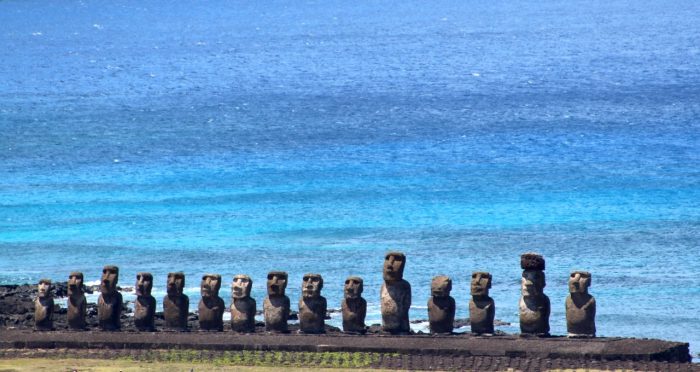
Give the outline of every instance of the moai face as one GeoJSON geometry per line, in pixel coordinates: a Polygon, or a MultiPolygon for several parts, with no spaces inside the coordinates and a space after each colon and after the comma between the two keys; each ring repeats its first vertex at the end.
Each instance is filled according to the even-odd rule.
{"type": "Polygon", "coordinates": [[[51,280],[45,279],[41,279],[38,284],[38,297],[41,298],[47,298],[51,297],[51,290],[52,284],[51,280]]]}
{"type": "Polygon", "coordinates": [[[432,279],[431,286],[431,293],[433,297],[449,297],[452,287],[452,283],[451,279],[447,276],[441,275],[442,276],[437,276],[432,279]]]}
{"type": "Polygon", "coordinates": [[[383,277],[385,281],[399,281],[403,279],[403,273],[406,259],[404,254],[400,252],[389,252],[385,257],[383,269],[383,277]]]}
{"type": "Polygon", "coordinates": [[[104,266],[102,273],[100,286],[100,290],[102,294],[112,294],[117,291],[117,287],[119,270],[117,266],[104,266]]]}
{"type": "Polygon", "coordinates": [[[349,277],[345,280],[344,291],[344,297],[347,299],[356,299],[360,297],[363,291],[363,279],[359,277],[349,277]]]}
{"type": "Polygon", "coordinates": [[[537,296],[542,294],[545,286],[545,275],[543,271],[537,270],[524,270],[522,274],[521,284],[522,294],[524,296],[537,296]]]}
{"type": "Polygon", "coordinates": [[[287,284],[288,274],[285,272],[278,271],[268,272],[267,281],[267,288],[269,296],[284,296],[287,284]]]}
{"type": "Polygon", "coordinates": [[[570,274],[570,276],[568,284],[570,293],[580,293],[584,294],[588,293],[588,289],[591,284],[591,275],[589,272],[581,271],[575,271],[570,274]]]}
{"type": "Polygon", "coordinates": [[[305,274],[303,277],[302,290],[302,294],[304,298],[316,298],[320,297],[323,286],[323,280],[321,274],[305,274]]]}
{"type": "Polygon", "coordinates": [[[168,274],[167,285],[167,294],[170,296],[178,296],[182,295],[185,284],[185,277],[184,273],[180,272],[172,272],[168,274]]]}
{"type": "Polygon", "coordinates": [[[471,296],[489,296],[489,290],[491,287],[492,281],[492,277],[490,273],[486,272],[473,272],[471,282],[471,296]]]}
{"type": "Polygon", "coordinates": [[[218,297],[219,292],[221,285],[221,275],[215,274],[206,274],[203,275],[200,287],[202,297],[207,298],[218,297]]]}
{"type": "Polygon", "coordinates": [[[151,273],[143,272],[138,272],[136,278],[136,282],[135,287],[137,296],[144,296],[146,297],[151,295],[152,288],[153,284],[153,277],[151,273]]]}
{"type": "Polygon", "coordinates": [[[250,297],[252,286],[252,279],[247,275],[237,275],[233,277],[232,288],[232,297],[235,299],[240,299],[250,297]]]}
{"type": "Polygon", "coordinates": [[[74,294],[81,294],[83,291],[83,285],[84,277],[82,272],[73,272],[69,274],[68,287],[68,291],[69,295],[74,294]]]}

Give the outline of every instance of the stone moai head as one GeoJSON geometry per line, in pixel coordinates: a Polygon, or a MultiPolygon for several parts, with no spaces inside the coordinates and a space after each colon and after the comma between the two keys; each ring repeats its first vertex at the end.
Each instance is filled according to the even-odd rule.
{"type": "Polygon", "coordinates": [[[135,290],[137,296],[146,297],[151,296],[151,294],[153,283],[153,277],[151,273],[145,272],[140,272],[136,274],[136,279],[135,290]]]}
{"type": "Polygon", "coordinates": [[[321,275],[317,274],[308,273],[303,276],[302,291],[302,296],[305,298],[317,298],[321,296],[321,291],[323,287],[323,279],[321,275]]]}
{"type": "Polygon", "coordinates": [[[473,272],[471,280],[471,288],[470,286],[472,296],[488,296],[492,283],[492,277],[490,273],[486,272],[473,272]]]}
{"type": "Polygon", "coordinates": [[[431,295],[434,297],[449,297],[452,289],[452,280],[448,276],[442,275],[438,275],[440,276],[436,276],[432,279],[431,286],[431,295]]]}
{"type": "Polygon", "coordinates": [[[363,279],[359,277],[352,276],[345,279],[344,290],[344,297],[347,299],[355,299],[361,297],[363,290],[363,279]]]}
{"type": "Polygon", "coordinates": [[[172,272],[168,274],[167,283],[167,294],[170,296],[178,296],[182,295],[185,284],[185,274],[182,272],[172,272]]]}
{"type": "Polygon", "coordinates": [[[41,298],[50,298],[51,296],[52,284],[51,280],[47,279],[40,279],[38,283],[38,297],[41,298]]]}
{"type": "Polygon", "coordinates": [[[383,269],[383,276],[384,280],[390,282],[395,281],[399,281],[403,279],[403,274],[405,266],[406,258],[404,254],[400,252],[388,252],[385,257],[383,269]]]}
{"type": "Polygon", "coordinates": [[[523,270],[521,282],[522,296],[537,296],[543,294],[543,290],[546,284],[545,279],[545,260],[541,255],[534,253],[526,253],[521,256],[521,267],[523,270]]]}
{"type": "Polygon", "coordinates": [[[115,293],[117,291],[117,287],[119,272],[119,268],[116,266],[108,265],[103,267],[100,285],[100,289],[101,293],[107,295],[115,293]]]}
{"type": "Polygon", "coordinates": [[[284,296],[287,284],[288,276],[287,272],[277,271],[273,271],[268,273],[267,280],[267,290],[269,296],[284,296]]]}
{"type": "Polygon", "coordinates": [[[219,292],[221,285],[221,275],[217,274],[204,274],[202,278],[200,286],[201,296],[204,298],[209,298],[218,297],[219,292]]]}
{"type": "Polygon", "coordinates": [[[247,275],[238,274],[234,276],[232,284],[232,297],[235,299],[240,299],[250,297],[253,282],[251,278],[247,275]]]}
{"type": "Polygon", "coordinates": [[[68,287],[68,295],[76,294],[77,295],[83,293],[84,288],[83,285],[84,280],[84,276],[82,272],[72,272],[69,274],[68,287]]]}
{"type": "Polygon", "coordinates": [[[592,278],[590,273],[585,271],[575,271],[570,274],[570,277],[568,283],[570,293],[577,293],[588,294],[588,288],[590,287],[592,278]]]}

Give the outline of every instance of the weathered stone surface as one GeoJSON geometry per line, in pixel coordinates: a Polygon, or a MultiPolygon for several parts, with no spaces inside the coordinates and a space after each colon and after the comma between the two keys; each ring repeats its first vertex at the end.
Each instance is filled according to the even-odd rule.
{"type": "Polygon", "coordinates": [[[302,297],[299,301],[299,314],[298,312],[300,332],[315,334],[325,332],[325,319],[327,307],[327,300],[320,294],[323,287],[323,277],[319,274],[308,273],[303,276],[302,289],[302,297]]]}
{"type": "Polygon", "coordinates": [[[251,293],[253,281],[248,275],[239,274],[234,276],[232,284],[232,303],[230,308],[231,314],[231,327],[233,331],[244,333],[250,333],[255,332],[255,327],[256,301],[251,297],[251,293]]]}
{"type": "Polygon", "coordinates": [[[201,299],[198,305],[199,315],[199,324],[201,330],[214,331],[223,331],[223,315],[225,308],[225,303],[219,296],[219,292],[221,285],[221,275],[217,274],[204,274],[200,285],[201,291],[201,299]]]}
{"type": "Polygon", "coordinates": [[[69,276],[67,287],[68,300],[67,301],[67,320],[68,328],[74,330],[84,330],[87,324],[86,319],[87,302],[84,293],[84,276],[82,272],[72,272],[69,276]]]}
{"type": "Polygon", "coordinates": [[[284,333],[288,332],[288,325],[287,321],[290,313],[290,300],[285,294],[288,278],[288,273],[280,271],[273,271],[268,273],[267,280],[267,287],[268,295],[264,300],[263,305],[266,331],[276,333],[284,333]]]}
{"type": "Polygon", "coordinates": [[[137,297],[135,304],[134,320],[134,324],[137,329],[141,331],[155,331],[155,323],[156,301],[155,299],[151,294],[153,283],[153,277],[151,273],[145,272],[138,272],[136,278],[135,289],[137,297]]]}
{"type": "Polygon", "coordinates": [[[521,270],[537,270],[541,271],[545,270],[545,261],[543,257],[539,254],[530,252],[531,253],[525,253],[521,255],[521,270]]]}
{"type": "Polygon", "coordinates": [[[166,329],[181,330],[188,330],[188,320],[189,298],[183,292],[185,284],[185,274],[181,272],[172,272],[168,274],[167,283],[167,294],[163,300],[164,316],[166,329]]]}
{"type": "Polygon", "coordinates": [[[450,295],[452,288],[452,280],[447,276],[441,275],[433,278],[431,284],[431,298],[427,301],[430,332],[434,334],[452,334],[456,308],[455,301],[450,295]]]}
{"type": "Polygon", "coordinates": [[[567,325],[567,330],[569,337],[595,337],[596,329],[595,322],[596,306],[596,302],[594,297],[588,293],[588,288],[590,287],[592,279],[590,273],[585,271],[575,271],[571,273],[568,284],[570,293],[565,302],[567,325]]]}
{"type": "Polygon", "coordinates": [[[411,286],[403,277],[406,260],[405,254],[398,252],[390,252],[385,255],[383,270],[383,274],[384,282],[381,288],[380,297],[382,320],[382,331],[394,334],[410,333],[409,314],[409,310],[411,303],[411,286]]]}
{"type": "Polygon", "coordinates": [[[51,280],[47,279],[41,279],[38,284],[38,295],[34,302],[35,307],[34,311],[35,327],[34,325],[35,330],[44,331],[53,330],[53,324],[54,302],[52,292],[52,287],[51,280]]]}
{"type": "Polygon", "coordinates": [[[494,334],[495,305],[494,300],[488,295],[492,284],[492,277],[490,273],[486,272],[473,272],[471,282],[471,299],[469,303],[470,323],[472,333],[481,334],[494,334]]]}
{"type": "Polygon", "coordinates": [[[520,324],[521,333],[542,336],[548,336],[550,328],[549,325],[549,318],[551,310],[550,301],[543,291],[546,285],[545,274],[541,269],[530,269],[533,268],[545,268],[544,258],[539,255],[531,253],[522,254],[521,261],[521,266],[525,268],[522,274],[521,283],[521,287],[522,295],[519,302],[520,324]]]}
{"type": "Polygon", "coordinates": [[[347,333],[355,333],[364,334],[367,330],[365,322],[367,303],[365,299],[361,297],[363,290],[363,278],[352,276],[346,279],[344,287],[344,298],[341,303],[341,307],[343,323],[343,331],[347,333]]]}
{"type": "Polygon", "coordinates": [[[121,323],[120,319],[123,306],[122,294],[117,291],[117,287],[119,272],[119,267],[107,265],[103,268],[100,285],[100,295],[98,301],[98,316],[100,329],[104,331],[115,331],[121,329],[121,323]]]}

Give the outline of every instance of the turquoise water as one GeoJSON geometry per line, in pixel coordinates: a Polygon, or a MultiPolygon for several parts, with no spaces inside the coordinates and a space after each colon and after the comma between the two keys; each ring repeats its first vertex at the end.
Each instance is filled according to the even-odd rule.
{"type": "Polygon", "coordinates": [[[416,1],[366,3],[120,2],[45,3],[36,1],[0,1],[0,283],[34,282],[43,277],[63,281],[71,270],[84,270],[87,280],[97,280],[103,264],[120,265],[122,285],[131,285],[138,270],[154,272],[157,298],[162,296],[167,271],[184,270],[195,308],[200,274],[213,271],[227,277],[246,272],[255,279],[253,294],[261,303],[266,271],[285,270],[290,274],[289,296],[296,301],[304,272],[322,273],[329,306],[338,308],[346,275],[362,275],[369,307],[368,322],[377,322],[383,254],[393,248],[408,254],[406,276],[413,286],[412,319],[425,318],[430,279],[440,273],[453,277],[459,317],[466,317],[470,272],[482,269],[493,273],[497,318],[513,323],[501,330],[518,332],[519,254],[534,249],[547,257],[547,291],[553,304],[552,332],[565,334],[564,305],[568,272],[577,268],[592,271],[599,335],[649,337],[689,341],[694,354],[700,353],[700,150],[700,3],[692,1],[661,2],[615,1],[523,4],[437,1],[428,8],[416,1]]]}

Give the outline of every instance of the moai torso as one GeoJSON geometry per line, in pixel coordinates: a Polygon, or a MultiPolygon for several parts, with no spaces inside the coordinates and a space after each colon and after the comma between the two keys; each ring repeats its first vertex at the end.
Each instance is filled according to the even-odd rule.
{"type": "Polygon", "coordinates": [[[153,279],[152,274],[143,272],[137,274],[137,280],[135,285],[137,298],[135,303],[134,320],[135,327],[140,331],[155,331],[155,320],[156,300],[151,294],[153,279]]]}
{"type": "Polygon", "coordinates": [[[570,293],[565,302],[566,308],[567,330],[569,337],[594,337],[596,332],[595,320],[596,308],[595,298],[588,293],[588,289],[591,283],[591,276],[589,272],[576,271],[571,274],[569,281],[569,287],[570,293]]]}
{"type": "Polygon", "coordinates": [[[456,309],[455,301],[450,295],[452,286],[451,279],[446,276],[436,276],[431,283],[431,297],[428,302],[428,309],[430,332],[434,334],[452,333],[454,327],[455,307],[456,309]]]}
{"type": "Polygon", "coordinates": [[[82,272],[74,272],[70,274],[68,284],[67,318],[68,328],[72,330],[84,330],[86,327],[86,309],[87,305],[86,298],[84,294],[83,280],[84,278],[82,272]]]}
{"type": "Polygon", "coordinates": [[[298,312],[300,331],[302,333],[325,333],[325,318],[327,307],[327,301],[321,294],[321,290],[323,286],[323,280],[320,274],[307,274],[303,276],[302,293],[302,297],[299,301],[299,314],[298,312]]]}
{"type": "Polygon", "coordinates": [[[268,295],[265,299],[263,305],[264,309],[265,327],[266,331],[277,333],[284,333],[288,332],[288,320],[290,312],[290,300],[285,294],[287,282],[287,272],[270,272],[267,279],[268,295]]]}
{"type": "Polygon", "coordinates": [[[100,329],[104,331],[115,331],[121,329],[121,315],[123,304],[122,296],[117,290],[119,268],[115,266],[105,266],[103,269],[100,287],[101,293],[98,300],[98,321],[100,329]]]}
{"type": "Polygon", "coordinates": [[[545,264],[542,256],[534,254],[524,254],[521,258],[521,266],[524,270],[522,275],[521,284],[522,295],[519,302],[520,322],[521,334],[532,334],[541,336],[545,336],[549,334],[549,319],[551,308],[549,299],[543,292],[545,285],[545,277],[544,270],[545,264]]]}
{"type": "Polygon", "coordinates": [[[495,305],[493,300],[489,295],[489,290],[491,287],[491,282],[492,278],[490,274],[486,272],[476,272],[472,273],[471,292],[472,297],[469,303],[469,308],[471,329],[472,333],[481,334],[494,334],[495,305]]]}
{"type": "Polygon", "coordinates": [[[397,334],[406,333],[410,333],[409,315],[409,311],[411,303],[411,287],[409,283],[403,279],[403,272],[405,265],[405,254],[398,252],[390,252],[385,257],[383,274],[384,278],[384,283],[381,288],[380,297],[382,320],[382,331],[397,334]]]}
{"type": "Polygon", "coordinates": [[[224,301],[218,295],[221,284],[221,276],[217,274],[205,274],[202,279],[201,286],[201,299],[198,306],[199,314],[199,324],[201,330],[212,331],[223,331],[223,315],[225,308],[224,301]]]}
{"type": "Polygon", "coordinates": [[[255,324],[256,302],[250,295],[252,287],[252,281],[250,277],[246,275],[235,275],[232,285],[232,304],[230,308],[231,312],[231,327],[233,331],[244,333],[248,333],[255,332],[255,324]]]}
{"type": "Polygon", "coordinates": [[[184,273],[180,272],[168,273],[167,290],[168,294],[164,297],[163,302],[165,325],[166,329],[181,330],[188,330],[189,298],[183,292],[185,281],[184,273]]]}
{"type": "Polygon", "coordinates": [[[343,320],[343,331],[347,333],[359,333],[364,334],[366,330],[365,320],[367,303],[365,299],[361,297],[363,290],[363,282],[362,278],[356,277],[350,277],[346,279],[344,289],[344,298],[341,303],[341,307],[343,320]]]}
{"type": "Polygon", "coordinates": [[[51,281],[47,279],[40,279],[38,286],[38,295],[34,302],[35,309],[34,314],[35,326],[35,330],[44,331],[53,330],[53,323],[54,301],[51,292],[51,281]]]}

